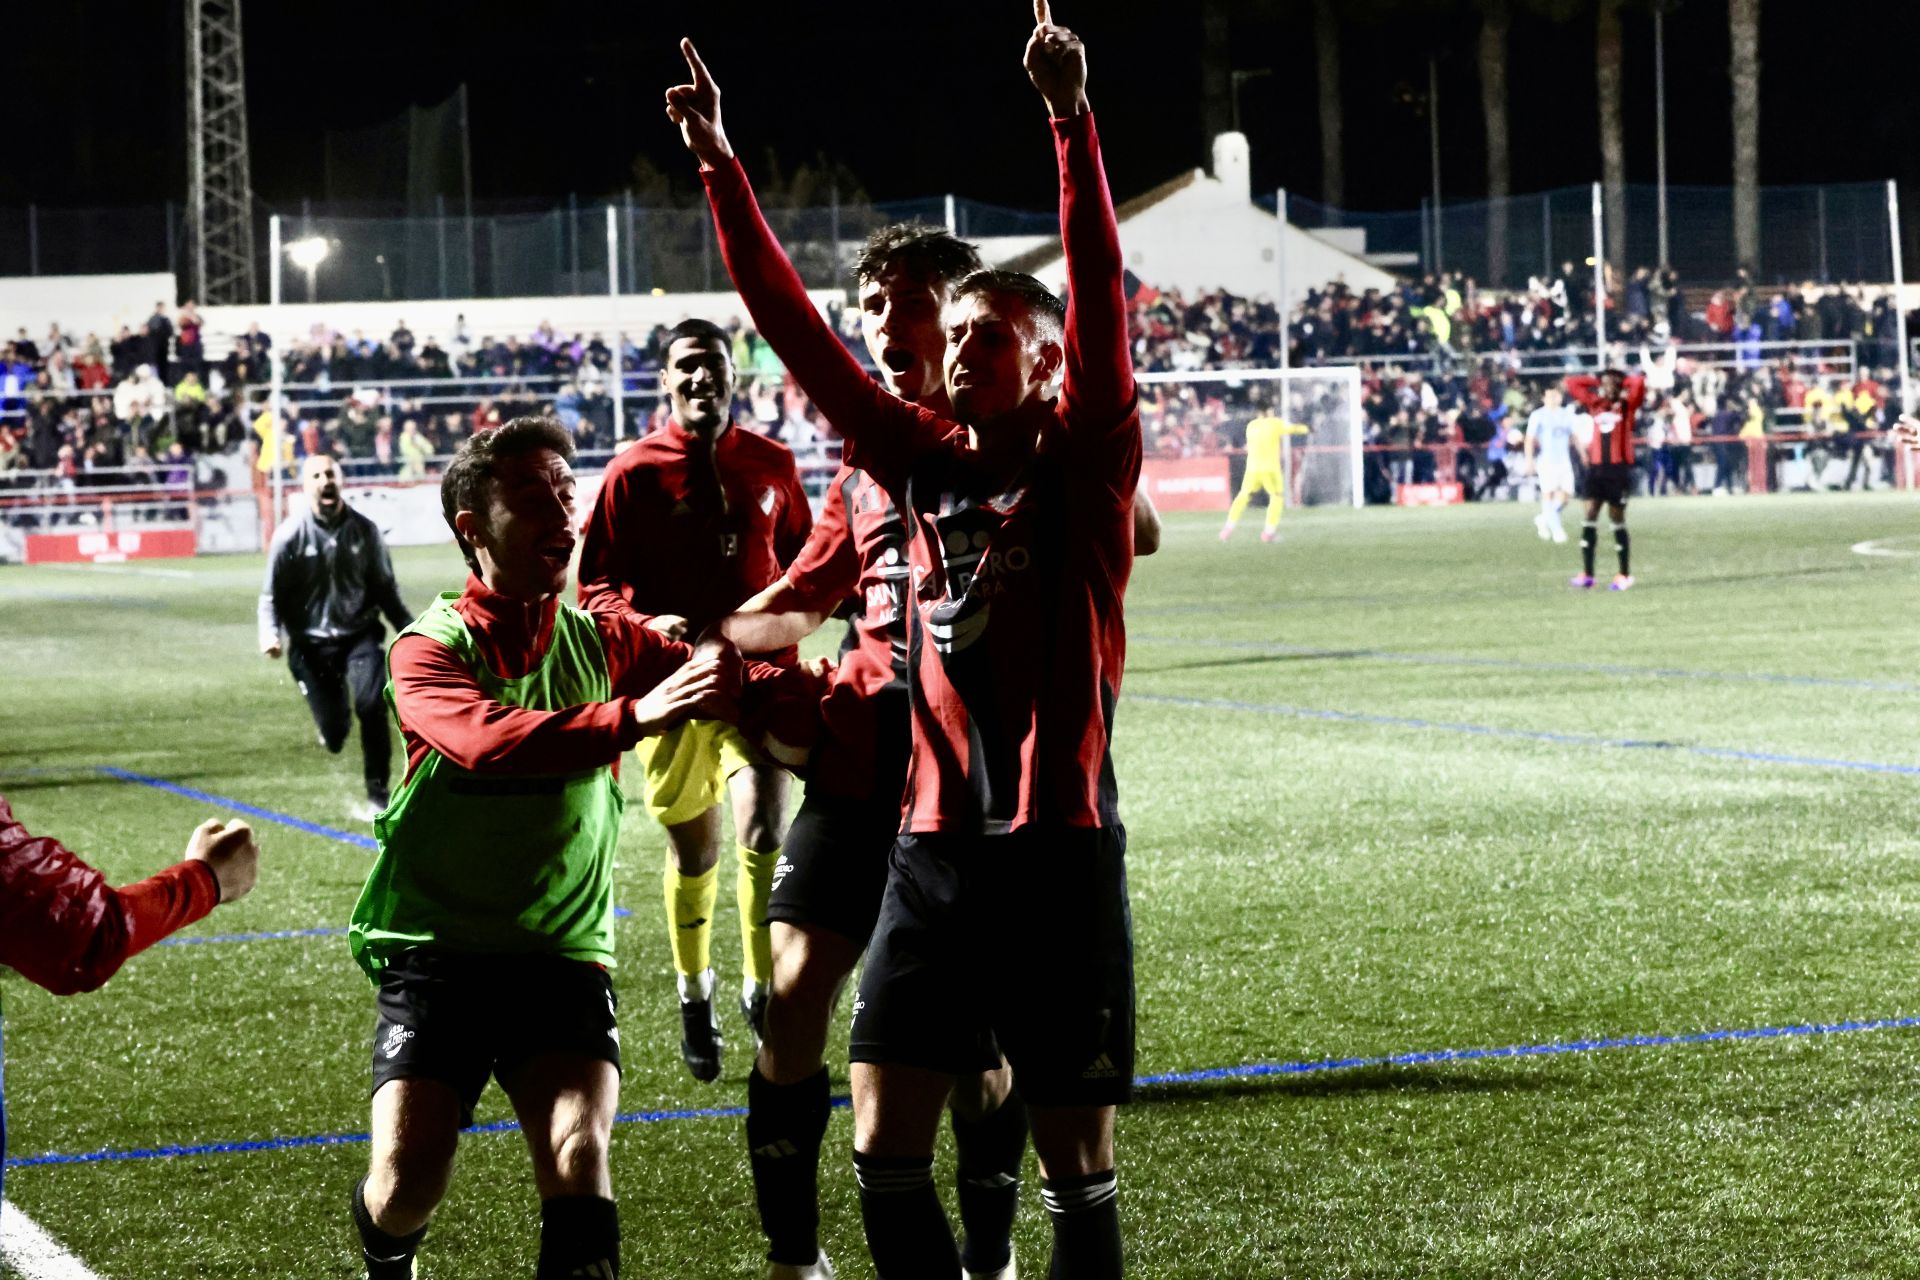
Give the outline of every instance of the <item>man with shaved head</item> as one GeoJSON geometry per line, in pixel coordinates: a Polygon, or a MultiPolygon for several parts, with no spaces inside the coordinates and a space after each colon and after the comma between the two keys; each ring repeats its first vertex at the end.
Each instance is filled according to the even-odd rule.
{"type": "Polygon", "coordinates": [[[322,746],[335,755],[342,752],[355,717],[360,723],[366,801],[354,813],[367,820],[389,803],[391,736],[382,697],[384,666],[382,616],[399,632],[413,620],[400,596],[387,550],[377,525],[345,503],[339,464],[330,456],[318,453],[304,460],[300,478],[307,509],[289,516],[274,533],[258,607],[259,645],[266,658],[287,657],[289,669],[309,706],[322,746]]]}

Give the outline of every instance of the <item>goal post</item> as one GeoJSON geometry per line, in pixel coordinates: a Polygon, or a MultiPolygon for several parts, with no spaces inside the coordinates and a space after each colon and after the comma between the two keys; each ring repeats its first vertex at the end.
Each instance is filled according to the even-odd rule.
{"type": "Polygon", "coordinates": [[[1294,429],[1282,438],[1281,462],[1287,506],[1365,505],[1361,373],[1355,365],[1310,368],[1166,371],[1137,373],[1146,458],[1191,458],[1243,452],[1247,424],[1259,417],[1277,417],[1294,429]]]}

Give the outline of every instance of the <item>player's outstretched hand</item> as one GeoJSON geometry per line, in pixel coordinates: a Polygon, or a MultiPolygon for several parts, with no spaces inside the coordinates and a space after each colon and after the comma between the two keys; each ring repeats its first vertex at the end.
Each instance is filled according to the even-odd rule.
{"type": "Polygon", "coordinates": [[[206,862],[214,874],[219,887],[221,904],[235,902],[250,892],[256,882],[259,852],[253,832],[248,824],[237,820],[224,823],[217,819],[209,819],[196,828],[188,842],[184,860],[206,862]]]}
{"type": "Polygon", "coordinates": [[[1030,79],[1045,101],[1054,118],[1067,118],[1090,110],[1086,95],[1087,67],[1084,44],[1070,29],[1052,23],[1049,0],[1034,0],[1035,27],[1026,48],[1023,61],[1030,79]]]}
{"type": "Polygon", "coordinates": [[[715,167],[731,158],[734,153],[722,127],[719,90],[690,39],[683,38],[680,47],[692,77],[692,83],[672,86],[665,92],[666,112],[670,120],[680,128],[686,146],[704,166],[715,167]]]}
{"type": "Polygon", "coordinates": [[[741,656],[731,643],[721,640],[703,640],[686,663],[632,705],[634,720],[643,736],[655,736],[691,719],[735,720],[742,672],[741,656]]]}
{"type": "Polygon", "coordinates": [[[282,655],[282,646],[279,640],[275,639],[262,646],[262,655],[269,659],[279,659],[282,655]]]}
{"type": "Polygon", "coordinates": [[[1890,437],[1893,443],[1908,448],[1920,448],[1920,420],[1910,415],[1902,415],[1891,430],[1890,437]]]}

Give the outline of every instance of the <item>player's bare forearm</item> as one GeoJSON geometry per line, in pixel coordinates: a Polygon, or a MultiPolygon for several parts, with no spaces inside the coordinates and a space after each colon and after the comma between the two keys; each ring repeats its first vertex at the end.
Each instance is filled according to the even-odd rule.
{"type": "Polygon", "coordinates": [[[715,630],[746,653],[766,653],[796,645],[822,626],[828,614],[810,607],[789,579],[783,576],[740,606],[736,612],[716,624],[715,630]]]}

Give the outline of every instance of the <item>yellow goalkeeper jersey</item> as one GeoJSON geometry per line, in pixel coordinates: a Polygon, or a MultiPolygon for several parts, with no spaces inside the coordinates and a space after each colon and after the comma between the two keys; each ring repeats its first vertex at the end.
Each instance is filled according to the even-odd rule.
{"type": "Polygon", "coordinates": [[[1249,471],[1279,471],[1281,467],[1281,444],[1283,437],[1308,434],[1309,427],[1270,416],[1257,418],[1249,422],[1246,431],[1247,466],[1249,471]]]}

